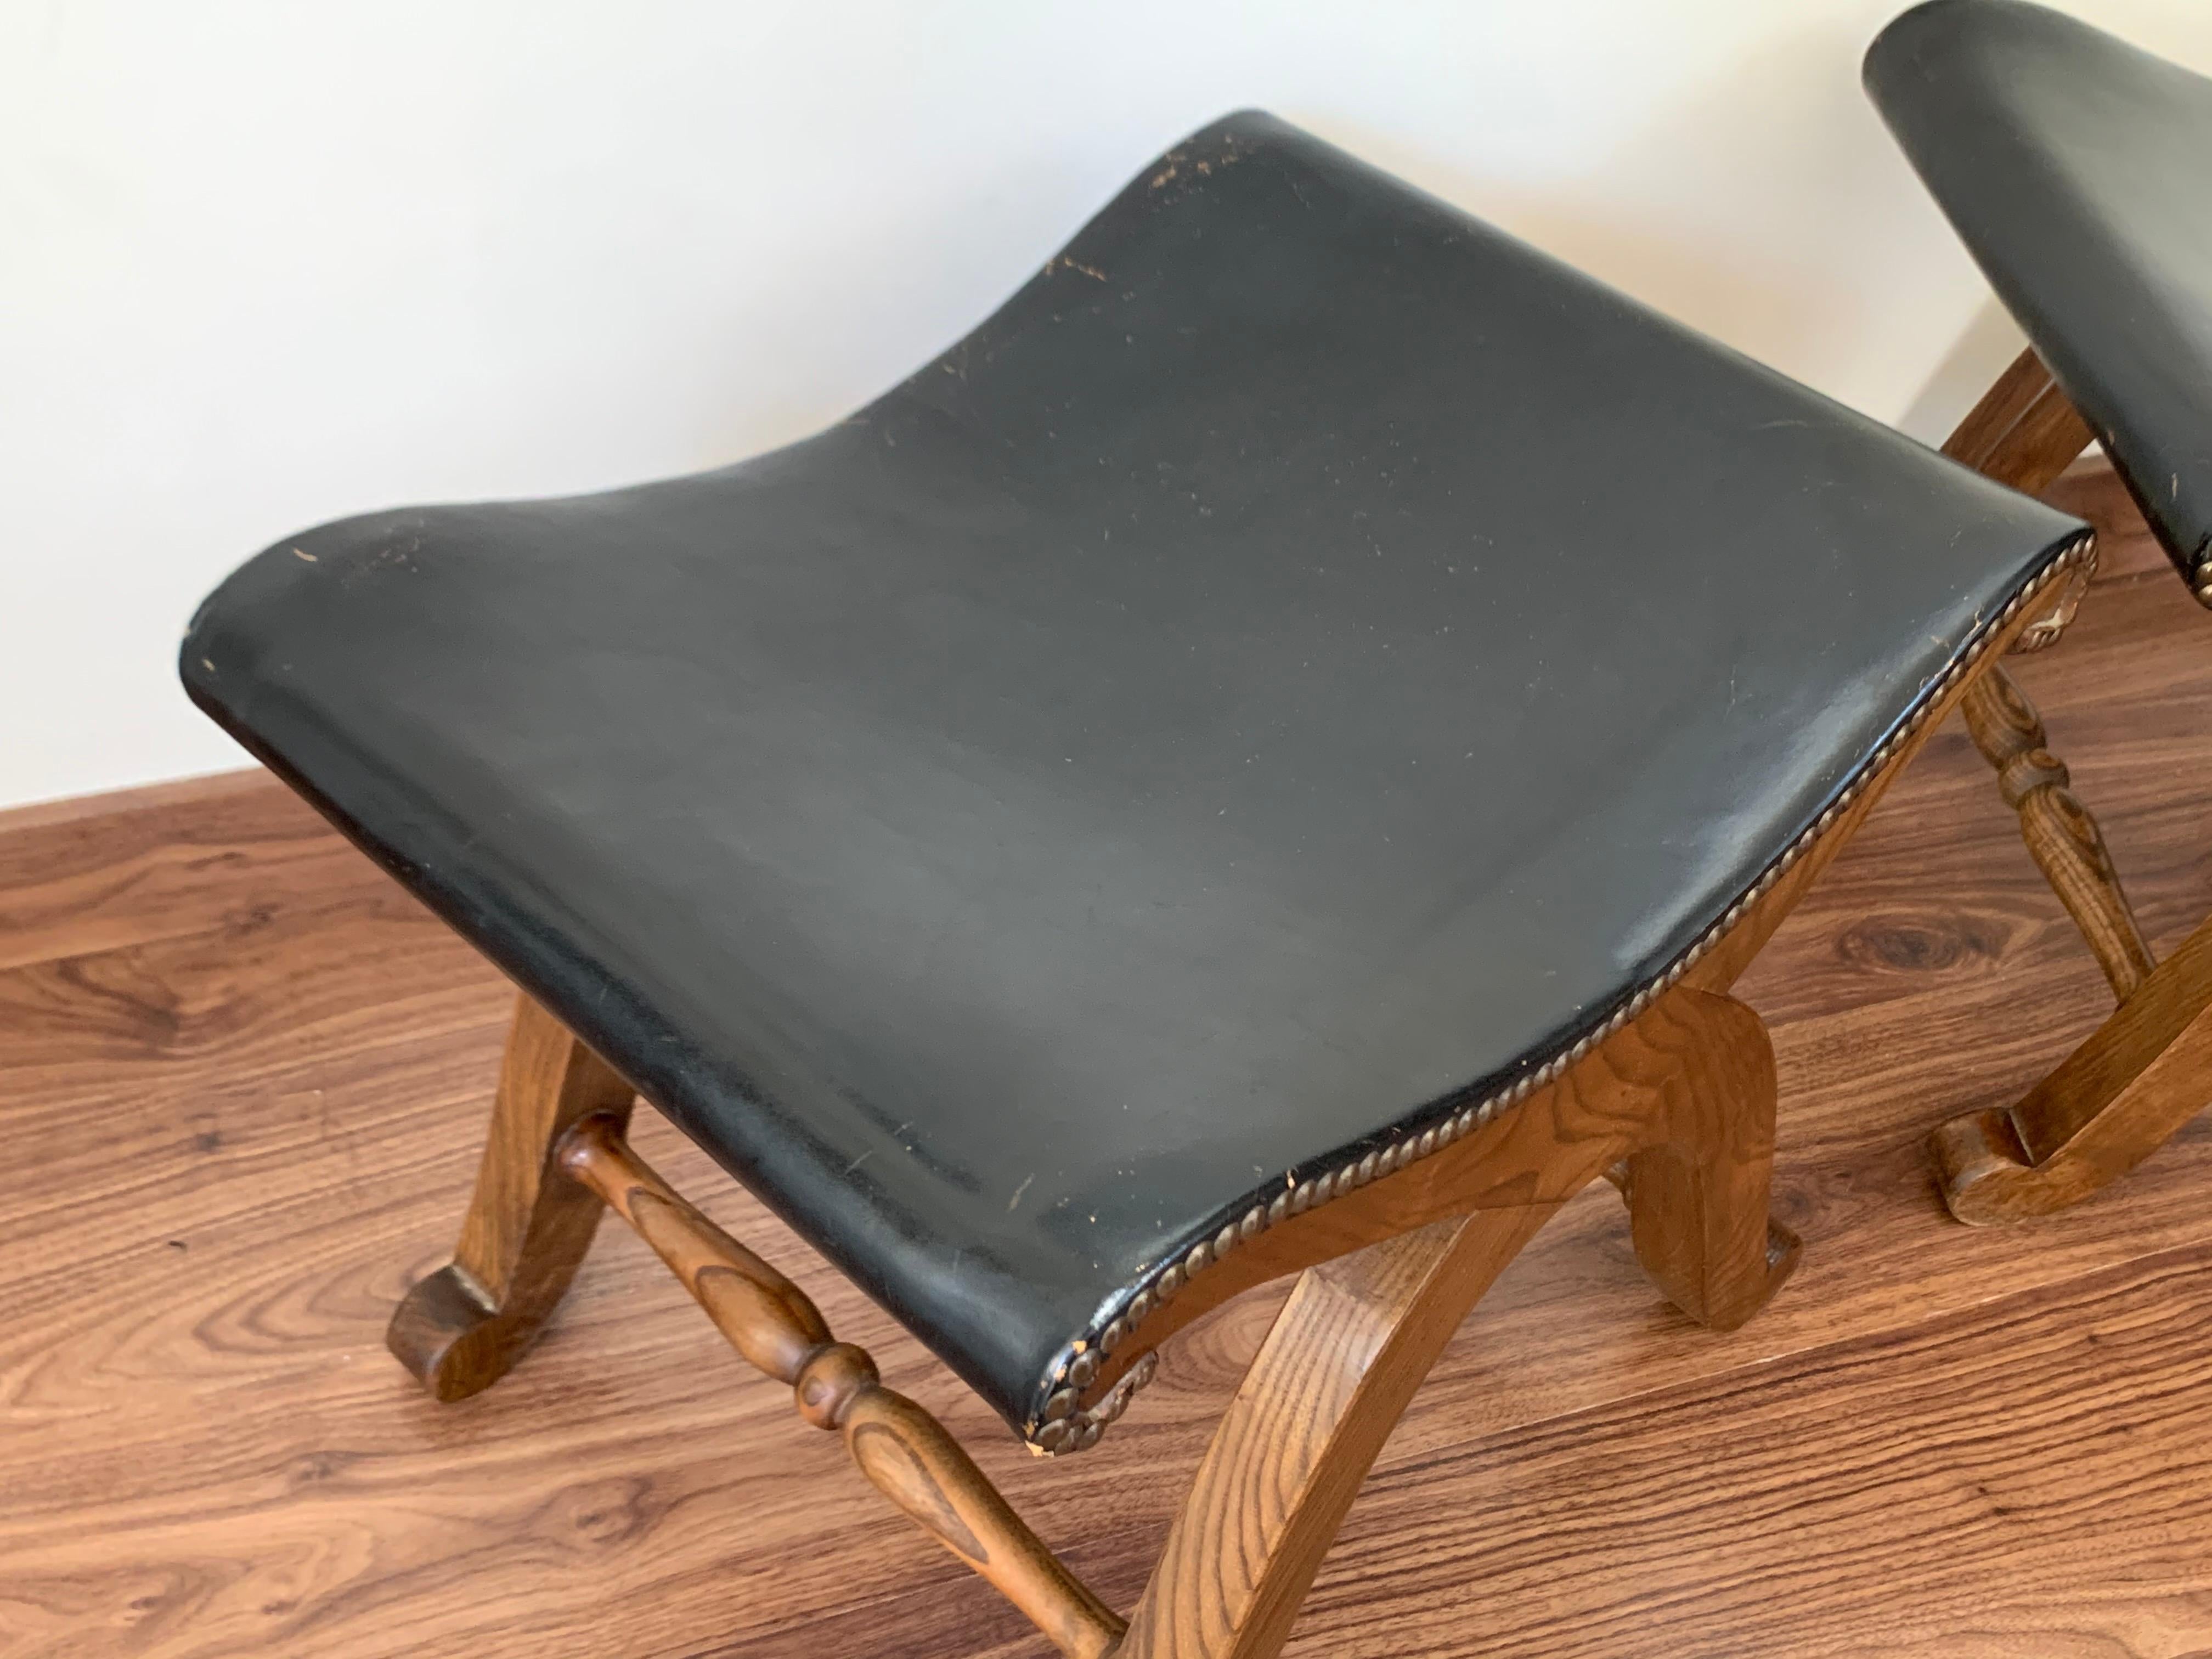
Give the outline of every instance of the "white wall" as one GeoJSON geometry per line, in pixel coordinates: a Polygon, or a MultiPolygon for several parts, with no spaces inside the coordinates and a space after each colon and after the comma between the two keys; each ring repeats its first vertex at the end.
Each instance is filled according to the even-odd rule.
{"type": "MultiPolygon", "coordinates": [[[[239,559],[307,522],[402,501],[577,490],[714,465],[797,436],[874,394],[982,316],[1158,149],[1232,106],[1268,106],[1874,415],[1936,434],[2010,347],[1986,322],[1931,390],[1930,379],[1985,301],[1982,285],[1889,144],[1857,87],[1858,55],[1897,0],[1476,0],[1433,6],[1363,0],[922,5],[525,0],[0,0],[0,805],[225,768],[240,757],[174,689],[173,643],[197,599],[239,559]]],[[[2212,69],[2212,6],[2204,0],[2075,0],[2072,9],[2155,50],[2212,69]]]]}

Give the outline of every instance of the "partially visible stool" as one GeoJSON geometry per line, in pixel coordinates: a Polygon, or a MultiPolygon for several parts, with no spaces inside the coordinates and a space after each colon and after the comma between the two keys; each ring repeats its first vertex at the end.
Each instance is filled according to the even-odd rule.
{"type": "Polygon", "coordinates": [[[1919,744],[2088,556],[2084,527],[1948,462],[1273,118],[1241,113],[1162,155],[978,330],[854,417],[788,449],[702,476],[578,499],[383,512],[285,539],[234,574],[195,619],[182,658],[191,696],[522,986],[480,1181],[453,1264],[414,1287],[392,1324],[392,1348],[443,1399],[495,1381],[538,1333],[611,1205],[665,1258],[747,1360],[784,1383],[889,1497],[1076,1656],[1273,1654],[1376,1452],[1462,1316],[1547,1217],[1595,1178],[1622,1187],[1643,1265],[1691,1317],[1729,1329],[1759,1309],[1795,1261],[1796,1243],[1767,1219],[1776,1075],[1764,1027],[1728,988],[1919,744]],[[881,1383],[793,1285],[668,1191],[624,1142],[632,1091],[642,1093],[908,1326],[1042,1453],[1092,1447],[1183,1324],[1252,1285],[1299,1273],[1127,1626],[1060,1565],[933,1420],[881,1383]]]}
{"type": "MultiPolygon", "coordinates": [[[[2056,12],[2021,0],[1931,0],[1893,21],[1867,53],[1865,84],[1902,145],[2032,343],[1947,442],[1945,452],[2031,494],[2048,487],[2094,438],[2101,442],[2194,596],[2212,606],[2212,82],[2056,12]]],[[[2019,687],[1996,669],[1969,692],[1964,712],[2039,864],[2093,948],[2119,1003],[2106,1023],[2020,1103],[1947,1123],[1932,1140],[1952,1213],[1976,1224],[2053,1213],[2107,1184],[2153,1153],[2212,1097],[2212,920],[2161,965],[2153,962],[2094,820],[2072,793],[2068,769],[2049,752],[2040,718],[2019,687]]],[[[2079,585],[2022,636],[2026,647],[2055,641],[2079,597],[2079,585]]]]}

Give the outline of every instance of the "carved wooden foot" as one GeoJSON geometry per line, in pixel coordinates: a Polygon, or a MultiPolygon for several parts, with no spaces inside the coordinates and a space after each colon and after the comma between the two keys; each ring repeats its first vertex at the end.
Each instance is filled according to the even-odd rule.
{"type": "Polygon", "coordinates": [[[1996,770],[2002,796],[2016,811],[2027,848],[2094,951],[2118,999],[2126,1000],[2152,970],[2154,964],[2094,818],[2071,793],[2069,769],[2049,751],[2042,720],[2033,706],[2001,665],[1995,665],[1966,693],[1961,709],[1977,748],[1996,770]]]}
{"type": "Polygon", "coordinates": [[[527,996],[520,999],[507,1043],[488,1141],[453,1261],[416,1285],[400,1303],[387,1330],[386,1345],[439,1401],[459,1401],[491,1385],[526,1352],[560,1300],[592,1240],[604,1207],[599,1199],[567,1177],[554,1163],[556,1144],[570,1126],[594,1113],[626,1121],[635,1097],[631,1086],[527,996]]]}
{"type": "Polygon", "coordinates": [[[1960,1221],[1984,1225],[2055,1213],[2109,1183],[2150,1155],[2212,1099],[2212,921],[2208,921],[2150,975],[2094,1034],[2014,1107],[1964,1116],[1942,1127],[1931,1139],[1947,1205],[1960,1221]]]}
{"type": "Polygon", "coordinates": [[[1652,1119],[1652,1140],[1608,1172],[1629,1205],[1634,1247],[1647,1273],[1675,1305],[1704,1325],[1723,1331],[1736,1328],[1765,1305],[1797,1264],[1801,1242],[1768,1215],[1774,1135],[1776,1075],[1771,1041],[1757,1013],[1728,995],[1684,988],[1669,1000],[1678,1045],[1674,1072],[1660,1086],[1663,1109],[1652,1119]]]}

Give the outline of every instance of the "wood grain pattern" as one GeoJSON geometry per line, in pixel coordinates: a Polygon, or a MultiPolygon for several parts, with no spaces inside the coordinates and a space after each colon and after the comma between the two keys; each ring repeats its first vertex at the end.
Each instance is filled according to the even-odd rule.
{"type": "Polygon", "coordinates": [[[1723,1378],[1616,1402],[1393,1465],[1373,1479],[1331,1573],[1310,1604],[1300,1652],[1420,1655],[1425,1659],[1591,1659],[1672,1652],[1750,1659],[2075,1659],[2203,1654],[2212,1603],[2212,1492],[2201,1449],[2212,1433],[2212,1388],[2197,1339],[2212,1312],[2212,1249],[2183,1249],[1881,1334],[1824,1346],[1723,1378]],[[1467,1489],[1466,1504],[1438,1504],[1436,1492],[1467,1489]]]}
{"type": "MultiPolygon", "coordinates": [[[[315,873],[287,842],[301,810],[273,786],[222,835],[179,807],[140,834],[176,896],[148,931],[87,906],[83,950],[61,927],[0,975],[0,1655],[60,1658],[447,1656],[1042,1656],[1047,1644],[921,1534],[890,1524],[830,1437],[793,1433],[789,1393],[722,1353],[643,1245],[607,1229],[532,1360],[481,1399],[437,1407],[382,1352],[380,1328],[407,1281],[442,1261],[475,1172],[513,990],[332,836],[315,873]]],[[[2016,1231],[1960,1229],[1945,1216],[1921,1146],[1934,1122],[2017,1099],[2098,1024],[2111,996],[1954,721],[1938,732],[1735,988],[1771,1025],[1782,1095],[1777,1196],[1808,1249],[1787,1292],[1738,1333],[1703,1333],[1650,1289],[1610,1191],[1567,1201],[1458,1332],[1380,1455],[1291,1638],[1292,1659],[1403,1659],[1410,1654],[2168,1659],[2212,1649],[2212,1419],[2200,1350],[2212,1265],[2212,1124],[2192,1122],[2116,1194],[2016,1231]]],[[[2106,473],[2083,471],[2063,486],[2104,531],[2097,590],[2057,651],[2011,660],[2102,824],[2152,947],[2168,957],[2212,908],[2212,667],[2202,618],[2106,473]]],[[[1284,1297],[1276,1286],[1243,1295],[1169,1345],[1159,1378],[1097,1452],[1042,1464],[891,1322],[649,1110],[638,1112],[634,1144],[722,1224],[814,1289],[824,1318],[972,1449],[983,1471],[1109,1604],[1133,1607],[1207,1443],[1284,1297]]]]}
{"type": "Polygon", "coordinates": [[[1736,1000],[1686,986],[1653,1011],[1692,1026],[1695,1039],[1681,1048],[1680,1062],[1662,1085],[1664,1102],[1657,1138],[1622,1160],[1617,1182],[1630,1211],[1632,1243],[1644,1270],[1676,1308],[1710,1329],[1734,1332],[1765,1306],[1798,1263],[1801,1241],[1768,1214],[1778,1093],[1771,1042],[1759,1017],[1736,1000]]]}
{"type": "Polygon", "coordinates": [[[222,928],[249,933],[265,915],[256,889],[290,880],[342,884],[354,855],[313,811],[265,773],[257,770],[125,792],[85,802],[58,802],[0,812],[0,968],[92,953],[222,928]]]}
{"type": "Polygon", "coordinates": [[[1480,1211],[1462,1220],[1438,1222],[1301,1273],[1212,1442],[1118,1653],[1124,1659],[1263,1659],[1279,1651],[1311,1583],[1376,1455],[1466,1313],[1559,1206],[1548,1203],[1480,1211]]]}

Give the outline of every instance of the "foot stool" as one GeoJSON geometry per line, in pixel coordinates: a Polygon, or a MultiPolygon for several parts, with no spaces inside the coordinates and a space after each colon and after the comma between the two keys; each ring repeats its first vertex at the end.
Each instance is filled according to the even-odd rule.
{"type": "Polygon", "coordinates": [[[2087,559],[2086,529],[1790,382],[1276,118],[1238,113],[1160,155],[977,330],[854,416],[788,448],[700,476],[566,500],[410,508],[348,520],[279,542],[228,579],[194,619],[181,658],[190,694],[521,988],[480,1178],[452,1265],[415,1286],[391,1324],[391,1347],[441,1400],[486,1388],[530,1346],[611,1207],[644,1236],[739,1352],[846,1443],[862,1474],[1073,1656],[1273,1654],[1381,1443],[1462,1316],[1547,1218],[1594,1179],[1620,1188],[1643,1266],[1686,1314],[1725,1330],[1759,1310],[1794,1263],[1796,1242],[1768,1221],[1776,1072],[1763,1024],[1728,988],[1920,743],[2087,559]],[[1298,1274],[1126,1624],[1060,1565],[932,1418],[889,1389],[795,1285],[668,1189],[624,1140],[641,1094],[915,1333],[1041,1454],[1087,1452],[1127,1407],[1177,1329],[1251,1285],[1298,1274]]]}
{"type": "MultiPolygon", "coordinates": [[[[2194,596],[2212,606],[2212,82],[2060,14],[2020,0],[1933,0],[1892,22],[1867,54],[1865,83],[1900,143],[2032,343],[1946,444],[1946,453],[2031,494],[2048,487],[2094,438],[2101,443],[2194,596]]],[[[2161,963],[2153,960],[2094,818],[2071,793],[2069,771],[2049,750],[2039,714],[2011,678],[1995,668],[1968,692],[1964,713],[2034,856],[2096,955],[2119,1005],[2104,1024],[2021,1101],[1943,1125],[1931,1141],[1948,1204],[1960,1220],[1988,1224],[2056,1212],[2117,1179],[2158,1149],[2212,1098],[2212,920],[2161,963]]],[[[2078,586],[2021,636],[2022,646],[2051,643],[2080,597],[2078,586]]]]}

